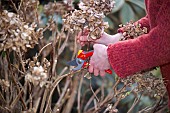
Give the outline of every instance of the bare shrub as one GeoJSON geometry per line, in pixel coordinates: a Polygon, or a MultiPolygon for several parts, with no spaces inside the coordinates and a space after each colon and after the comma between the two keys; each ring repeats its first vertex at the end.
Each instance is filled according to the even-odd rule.
{"type": "MultiPolygon", "coordinates": [[[[137,107],[144,97],[147,97],[149,101],[154,102],[149,106],[141,105],[138,112],[162,112],[166,107],[166,90],[164,85],[162,79],[153,75],[153,71],[147,71],[143,73],[138,73],[125,79],[121,79],[114,74],[112,75],[108,75],[104,78],[99,77],[95,77],[84,68],[75,72],[71,71],[72,67],[69,67],[64,63],[76,57],[77,52],[81,47],[76,42],[76,36],[79,31],[85,28],[90,29],[89,40],[94,40],[100,37],[101,34],[108,25],[103,19],[112,9],[114,5],[114,1],[108,0],[91,0],[88,2],[86,1],[79,3],[80,9],[75,11],[71,1],[63,2],[50,2],[45,5],[41,5],[38,0],[20,0],[16,3],[12,0],[10,0],[10,5],[13,12],[10,11],[1,6],[0,17],[0,97],[0,111],[3,113],[66,113],[76,112],[81,113],[93,113],[102,112],[117,113],[121,111],[123,105],[127,112],[130,113],[137,107]],[[134,98],[128,103],[132,103],[127,107],[121,103],[131,96],[134,98]],[[63,18],[63,23],[57,20],[63,18]]],[[[137,35],[141,35],[146,32],[141,29],[137,29],[140,30],[137,35]]],[[[137,31],[133,29],[133,33],[137,31]]]]}

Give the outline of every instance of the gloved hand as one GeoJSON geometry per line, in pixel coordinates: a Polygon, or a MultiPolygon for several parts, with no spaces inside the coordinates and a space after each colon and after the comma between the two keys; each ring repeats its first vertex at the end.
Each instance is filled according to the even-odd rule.
{"type": "Polygon", "coordinates": [[[108,60],[107,50],[107,46],[100,44],[95,44],[93,45],[94,51],[94,52],[90,60],[89,72],[92,73],[94,73],[95,76],[98,76],[100,74],[102,76],[106,75],[105,74],[105,70],[110,69],[111,67],[108,60]]]}
{"type": "Polygon", "coordinates": [[[89,42],[90,40],[90,43],[93,43],[106,45],[113,44],[117,42],[123,37],[122,33],[118,33],[114,35],[110,35],[104,32],[102,36],[98,39],[96,40],[91,40],[93,39],[89,40],[88,39],[88,35],[89,31],[88,30],[84,30],[83,35],[82,32],[79,32],[78,36],[77,37],[77,42],[81,44],[83,46],[89,42]]]}

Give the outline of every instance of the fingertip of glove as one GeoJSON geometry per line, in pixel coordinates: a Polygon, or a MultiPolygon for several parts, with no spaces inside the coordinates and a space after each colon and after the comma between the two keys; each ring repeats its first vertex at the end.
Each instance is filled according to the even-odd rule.
{"type": "Polygon", "coordinates": [[[93,73],[93,66],[89,66],[89,69],[88,69],[90,73],[93,73]]]}
{"type": "Polygon", "coordinates": [[[106,71],[100,71],[100,76],[104,77],[106,73],[104,72],[106,71]]]}

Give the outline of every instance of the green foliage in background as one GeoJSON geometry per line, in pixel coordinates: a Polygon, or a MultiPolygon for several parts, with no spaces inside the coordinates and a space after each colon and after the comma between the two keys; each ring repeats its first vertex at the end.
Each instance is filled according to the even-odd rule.
{"type": "Polygon", "coordinates": [[[116,32],[119,27],[117,27],[121,24],[125,24],[130,21],[133,20],[131,21],[136,21],[143,17],[146,13],[145,12],[145,7],[144,0],[114,0],[116,1],[115,8],[113,8],[113,10],[111,14],[107,15],[106,20],[107,21],[108,21],[110,26],[109,31],[111,34],[116,32]],[[112,32],[113,31],[115,32],[112,32]]]}

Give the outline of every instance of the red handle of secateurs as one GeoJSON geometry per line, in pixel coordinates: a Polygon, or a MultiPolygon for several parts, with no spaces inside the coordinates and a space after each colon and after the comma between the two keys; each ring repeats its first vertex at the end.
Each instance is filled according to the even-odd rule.
{"type": "Polygon", "coordinates": [[[77,58],[81,58],[81,59],[85,60],[92,56],[93,54],[93,50],[91,51],[85,52],[83,51],[80,53],[79,54],[77,57],[77,58]]]}
{"type": "MultiPolygon", "coordinates": [[[[92,56],[94,51],[93,50],[91,51],[86,52],[82,51],[77,57],[78,58],[82,58],[80,59],[86,60],[87,58],[92,56]]],[[[112,74],[112,70],[110,69],[108,69],[104,71],[107,72],[105,73],[112,74]]],[[[83,65],[87,65],[89,64],[85,64],[83,65]]]]}
{"type": "Polygon", "coordinates": [[[105,73],[112,74],[112,70],[110,69],[108,69],[104,71],[107,72],[105,73]]]}

